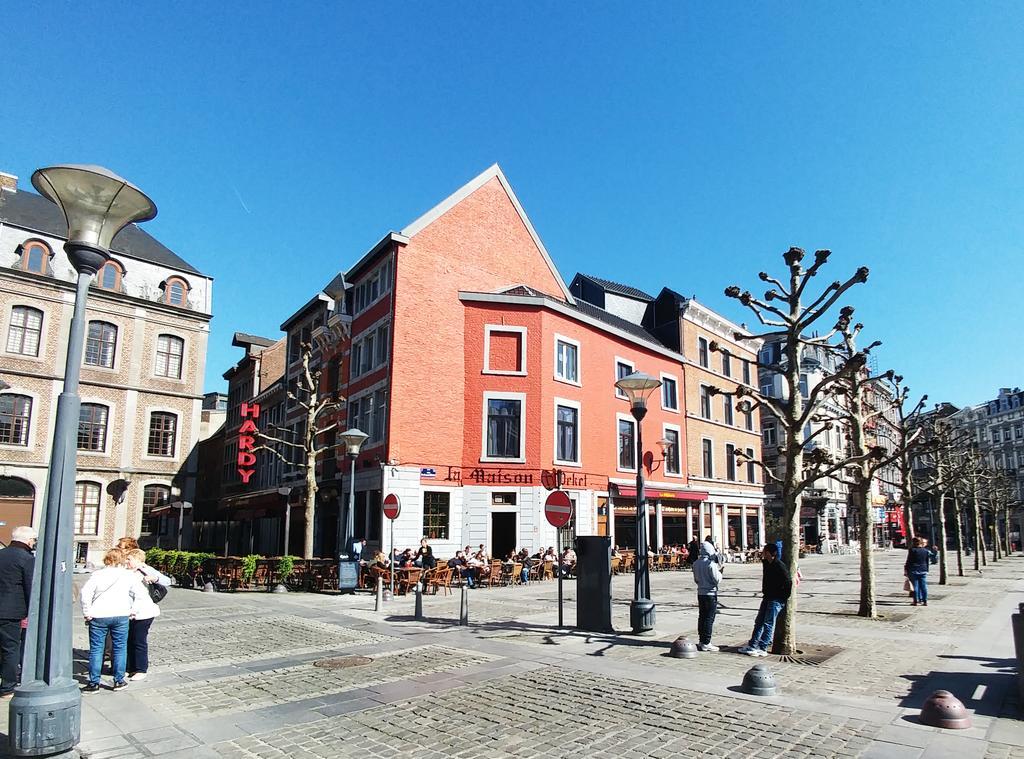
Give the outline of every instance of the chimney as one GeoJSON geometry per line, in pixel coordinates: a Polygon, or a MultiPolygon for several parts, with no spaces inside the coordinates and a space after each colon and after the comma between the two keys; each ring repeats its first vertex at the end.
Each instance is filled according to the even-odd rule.
{"type": "Polygon", "coordinates": [[[0,191],[8,191],[14,194],[17,190],[17,185],[18,177],[14,175],[2,172],[0,172],[0,191]]]}

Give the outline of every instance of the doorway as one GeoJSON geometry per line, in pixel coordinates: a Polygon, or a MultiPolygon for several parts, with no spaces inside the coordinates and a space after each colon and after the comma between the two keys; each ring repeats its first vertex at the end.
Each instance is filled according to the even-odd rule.
{"type": "Polygon", "coordinates": [[[19,526],[32,526],[35,490],[32,484],[22,479],[10,477],[1,477],[0,482],[0,540],[6,545],[10,543],[12,530],[19,526]]]}
{"type": "Polygon", "coordinates": [[[517,545],[516,522],[516,512],[491,512],[491,554],[493,558],[503,559],[516,549],[517,545]]]}

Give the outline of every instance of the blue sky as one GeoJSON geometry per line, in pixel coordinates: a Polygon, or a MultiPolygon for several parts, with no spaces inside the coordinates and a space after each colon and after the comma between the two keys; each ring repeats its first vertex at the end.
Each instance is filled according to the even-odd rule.
{"type": "Polygon", "coordinates": [[[742,322],[750,317],[721,293],[727,285],[758,286],[757,271],[782,272],[781,253],[791,245],[834,250],[824,283],[869,265],[871,280],[849,294],[869,338],[883,340],[878,365],[899,369],[917,392],[959,404],[979,402],[1022,382],[1020,295],[1024,270],[1024,6],[1018,3],[841,4],[837,3],[176,3],[170,4],[42,3],[6,2],[5,27],[18,30],[0,73],[5,123],[0,135],[0,169],[27,179],[36,167],[59,162],[100,163],[129,178],[155,198],[161,213],[146,229],[216,280],[206,389],[224,389],[220,374],[240,357],[229,344],[234,330],[276,336],[282,319],[389,230],[400,228],[492,163],[500,162],[566,281],[578,270],[629,283],[655,293],[666,284],[742,322]]]}

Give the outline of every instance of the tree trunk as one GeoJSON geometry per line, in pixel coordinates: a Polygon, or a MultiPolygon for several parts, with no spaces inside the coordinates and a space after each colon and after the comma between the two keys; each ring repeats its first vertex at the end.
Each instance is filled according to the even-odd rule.
{"type": "MultiPolygon", "coordinates": [[[[772,652],[778,655],[793,655],[796,651],[796,629],[795,625],[796,603],[796,583],[800,542],[799,495],[794,493],[795,486],[784,497],[785,520],[784,545],[785,562],[793,582],[793,591],[778,620],[772,652]]],[[[799,456],[801,469],[803,455],[799,456]]]]}
{"type": "Polygon", "coordinates": [[[315,515],[315,504],[317,491],[315,477],[315,471],[313,467],[307,467],[306,482],[305,523],[304,537],[303,558],[308,560],[313,558],[314,533],[315,515]]]}
{"type": "Polygon", "coordinates": [[[947,533],[945,509],[945,496],[944,492],[940,490],[938,494],[939,532],[938,546],[939,558],[939,584],[943,585],[947,584],[948,577],[947,564],[947,533]]]}
{"type": "Polygon", "coordinates": [[[873,551],[873,534],[870,504],[870,481],[861,480],[855,488],[856,498],[860,506],[859,524],[860,534],[860,604],[858,612],[859,616],[873,618],[877,616],[875,593],[873,551]]]}
{"type": "Polygon", "coordinates": [[[1007,504],[1003,509],[1004,531],[1004,547],[1006,556],[1009,557],[1012,553],[1012,548],[1010,538],[1010,528],[1011,524],[1010,519],[1010,510],[1007,504]]]}
{"type": "Polygon", "coordinates": [[[964,577],[963,558],[962,510],[959,497],[955,492],[953,501],[954,505],[955,527],[956,548],[957,562],[957,573],[959,577],[964,577]]]}
{"type": "Polygon", "coordinates": [[[912,478],[911,469],[909,465],[909,454],[905,452],[900,456],[901,466],[901,495],[903,502],[903,513],[905,525],[905,542],[908,549],[913,545],[913,541],[915,537],[915,530],[913,520],[912,495],[912,478]]]}

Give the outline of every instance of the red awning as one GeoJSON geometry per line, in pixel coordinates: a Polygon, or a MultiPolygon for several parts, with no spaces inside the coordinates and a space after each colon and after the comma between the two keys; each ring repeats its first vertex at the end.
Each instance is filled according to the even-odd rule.
{"type": "MultiPolygon", "coordinates": [[[[693,501],[698,502],[707,500],[709,496],[708,492],[700,491],[668,489],[645,486],[645,495],[648,500],[672,500],[693,501]]],[[[616,485],[617,495],[621,497],[636,497],[636,487],[624,486],[616,485]]]]}

